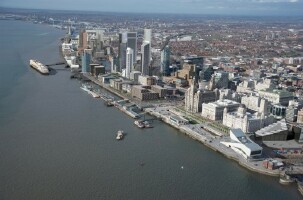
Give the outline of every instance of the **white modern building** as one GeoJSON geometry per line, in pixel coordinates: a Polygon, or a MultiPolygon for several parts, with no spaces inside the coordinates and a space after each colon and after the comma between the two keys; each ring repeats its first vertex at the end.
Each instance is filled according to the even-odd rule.
{"type": "Polygon", "coordinates": [[[237,153],[241,155],[245,158],[247,159],[257,157],[262,155],[262,147],[255,143],[247,137],[241,129],[231,129],[230,132],[230,141],[219,142],[222,144],[232,149],[237,153]]]}

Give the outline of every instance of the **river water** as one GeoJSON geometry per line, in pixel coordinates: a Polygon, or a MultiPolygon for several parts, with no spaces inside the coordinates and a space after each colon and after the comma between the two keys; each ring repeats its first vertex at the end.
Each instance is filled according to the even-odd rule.
{"type": "Polygon", "coordinates": [[[134,199],[274,199],[301,199],[296,187],[279,185],[277,178],[256,174],[241,167],[236,163],[211,150],[174,129],[160,122],[154,122],[155,129],[141,130],[133,125],[133,120],[123,113],[112,107],[106,107],[100,99],[95,99],[80,89],[80,83],[76,80],[70,80],[70,72],[58,65],[50,76],[43,76],[29,67],[29,58],[35,58],[46,64],[54,63],[61,60],[58,50],[59,38],[63,36],[64,32],[48,26],[16,21],[0,21],[0,42],[1,46],[0,81],[0,199],[134,199]],[[115,141],[115,134],[118,129],[122,129],[128,133],[123,141],[115,141]]]}

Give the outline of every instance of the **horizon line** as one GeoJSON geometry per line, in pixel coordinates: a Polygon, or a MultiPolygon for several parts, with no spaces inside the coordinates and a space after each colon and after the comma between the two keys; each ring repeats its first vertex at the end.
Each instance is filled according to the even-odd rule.
{"type": "Polygon", "coordinates": [[[244,17],[303,17],[303,12],[302,14],[286,15],[288,14],[283,15],[273,14],[236,14],[220,13],[222,14],[216,13],[184,13],[164,12],[153,12],[155,13],[149,12],[145,13],[141,12],[131,11],[128,12],[124,11],[112,11],[82,10],[76,10],[56,9],[36,8],[32,8],[14,7],[10,7],[0,6],[0,10],[3,9],[9,9],[14,10],[12,9],[18,10],[31,11],[44,11],[63,12],[65,11],[70,13],[75,12],[88,12],[85,14],[100,14],[104,13],[117,14],[135,14],[154,15],[158,15],[156,14],[165,15],[177,15],[198,16],[217,16],[244,17]]]}

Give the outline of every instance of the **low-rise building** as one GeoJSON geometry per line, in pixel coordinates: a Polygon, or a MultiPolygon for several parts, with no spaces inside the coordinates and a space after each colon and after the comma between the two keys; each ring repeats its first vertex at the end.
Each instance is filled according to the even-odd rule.
{"type": "Polygon", "coordinates": [[[138,81],[141,85],[145,85],[149,86],[157,84],[156,83],[156,78],[151,76],[145,76],[139,75],[138,80],[138,81]]]}
{"type": "Polygon", "coordinates": [[[180,116],[170,116],[169,119],[171,123],[179,126],[182,125],[188,124],[189,122],[188,120],[180,116]]]}
{"type": "Polygon", "coordinates": [[[138,98],[139,99],[143,101],[146,100],[154,100],[159,98],[159,93],[152,91],[150,86],[148,86],[136,85],[132,87],[132,97],[138,98]]]}

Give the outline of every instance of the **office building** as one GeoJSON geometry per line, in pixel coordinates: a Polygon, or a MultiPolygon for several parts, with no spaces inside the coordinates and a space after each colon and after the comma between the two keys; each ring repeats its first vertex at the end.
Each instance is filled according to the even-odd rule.
{"type": "Polygon", "coordinates": [[[152,37],[152,29],[144,29],[144,40],[143,41],[151,43],[152,37]]]}
{"type": "Polygon", "coordinates": [[[227,112],[232,112],[237,110],[240,105],[240,103],[233,101],[225,99],[226,100],[219,100],[215,102],[207,103],[203,103],[202,106],[202,117],[204,117],[215,121],[224,119],[223,118],[223,113],[225,108],[227,108],[227,112]]]}
{"type": "Polygon", "coordinates": [[[91,55],[88,51],[84,50],[83,54],[82,52],[82,58],[81,56],[82,62],[82,73],[86,73],[90,72],[90,65],[91,59],[91,55]]]}
{"type": "Polygon", "coordinates": [[[124,33],[120,33],[119,36],[119,46],[118,50],[119,64],[119,68],[115,70],[118,72],[122,72],[123,71],[121,70],[126,68],[126,58],[127,42],[127,34],[125,31],[124,33]]]}
{"type": "Polygon", "coordinates": [[[126,66],[125,73],[125,77],[129,79],[130,77],[130,73],[133,67],[133,56],[134,52],[133,49],[129,48],[127,48],[126,57],[126,66]]]}
{"type": "Polygon", "coordinates": [[[210,79],[209,89],[212,90],[216,88],[228,88],[229,82],[229,73],[227,72],[218,72],[214,74],[213,73],[211,80],[210,79]]]}
{"type": "Polygon", "coordinates": [[[241,100],[241,104],[245,105],[248,109],[254,111],[258,112],[263,113],[266,115],[268,112],[269,107],[269,103],[268,100],[265,99],[255,95],[253,92],[250,96],[242,96],[241,100]]]}
{"type": "Polygon", "coordinates": [[[132,49],[133,51],[133,63],[136,63],[137,59],[136,61],[137,51],[137,33],[135,32],[127,32],[127,47],[132,49]]]}
{"type": "Polygon", "coordinates": [[[170,49],[169,45],[166,45],[161,51],[161,69],[160,69],[162,74],[165,76],[171,75],[170,74],[170,49]]]}
{"type": "Polygon", "coordinates": [[[262,90],[258,92],[260,97],[262,97],[275,104],[279,104],[287,106],[290,100],[293,100],[294,97],[292,93],[285,90],[280,90],[269,88],[268,89],[262,90]]]}
{"type": "Polygon", "coordinates": [[[150,86],[146,86],[136,85],[132,87],[132,92],[131,90],[132,97],[137,98],[140,100],[144,101],[145,100],[154,100],[159,98],[159,93],[152,91],[150,86]]]}
{"type": "Polygon", "coordinates": [[[224,125],[231,128],[238,128],[242,130],[243,132],[248,133],[253,133],[258,130],[273,123],[274,121],[274,117],[270,115],[265,115],[264,113],[260,113],[258,112],[254,114],[249,113],[244,105],[241,105],[236,112],[228,112],[226,107],[224,110],[223,117],[223,125],[224,125]]]}
{"type": "Polygon", "coordinates": [[[141,62],[141,69],[142,75],[150,75],[150,71],[151,55],[151,47],[150,42],[143,42],[143,44],[141,46],[141,51],[142,55],[141,62]]]}

